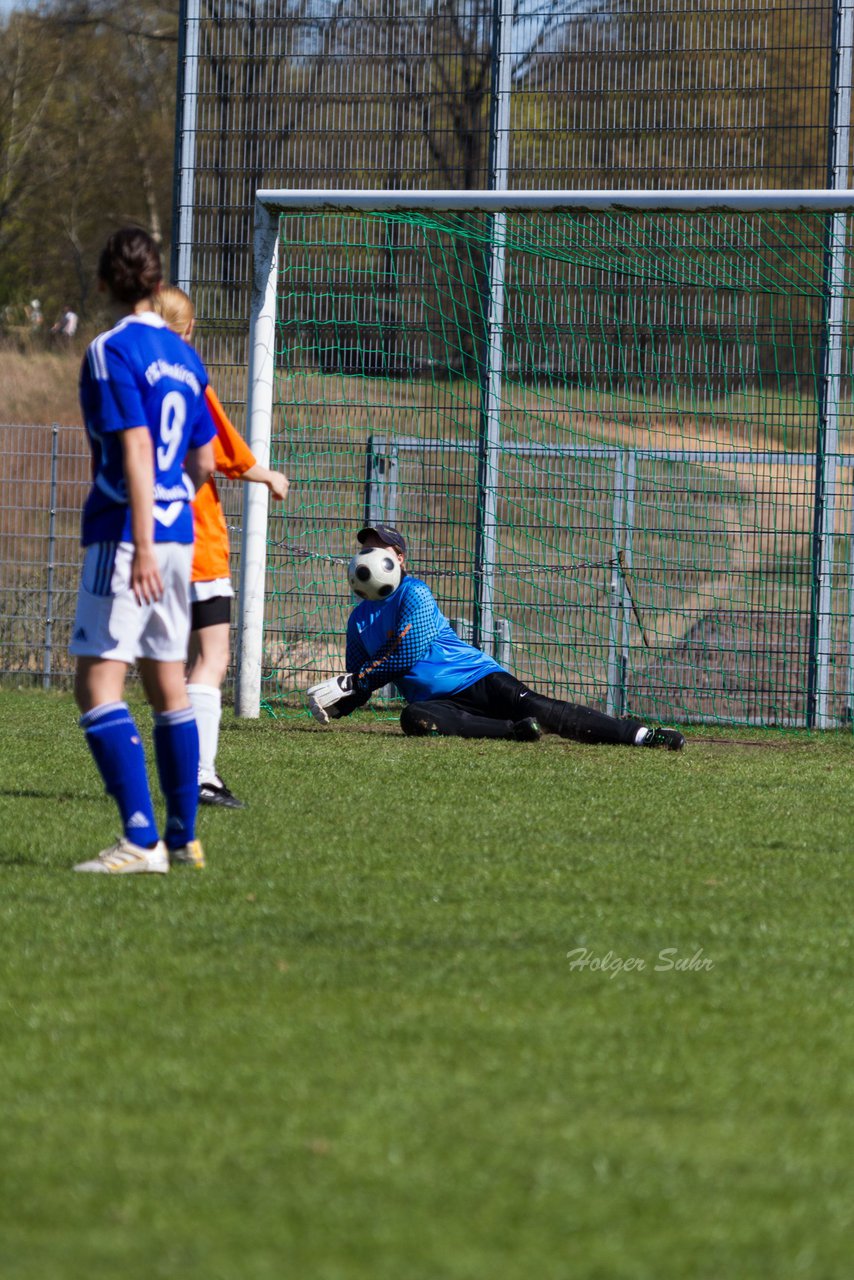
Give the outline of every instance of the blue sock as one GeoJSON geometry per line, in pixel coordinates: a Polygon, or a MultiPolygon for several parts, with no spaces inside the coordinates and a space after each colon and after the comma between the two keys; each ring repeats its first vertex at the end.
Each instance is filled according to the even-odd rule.
{"type": "Polygon", "coordinates": [[[158,837],[146,767],[144,750],[137,727],[125,702],[115,702],[100,705],[80,717],[79,724],[84,729],[87,743],[103,780],[107,793],[117,802],[126,838],[138,845],[150,848],[157,843],[158,837]]]}
{"type": "Polygon", "coordinates": [[[160,785],[166,802],[167,822],[164,840],[169,848],[180,848],[195,839],[195,825],[198,797],[199,740],[197,727],[192,706],[155,715],[153,736],[160,785]]]}

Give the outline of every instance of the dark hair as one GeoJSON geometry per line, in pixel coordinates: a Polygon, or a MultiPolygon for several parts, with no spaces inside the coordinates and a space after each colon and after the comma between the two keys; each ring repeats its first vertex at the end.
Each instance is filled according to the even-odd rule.
{"type": "Polygon", "coordinates": [[[133,305],[153,295],[162,280],[162,269],[159,251],[153,239],[143,229],[135,227],[125,227],[113,233],[108,239],[101,253],[98,264],[98,277],[106,283],[116,301],[133,305]]]}

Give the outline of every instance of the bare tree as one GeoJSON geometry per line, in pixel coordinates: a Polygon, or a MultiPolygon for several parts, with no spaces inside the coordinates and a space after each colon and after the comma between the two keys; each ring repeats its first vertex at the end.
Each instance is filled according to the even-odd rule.
{"type": "Polygon", "coordinates": [[[58,0],[33,12],[13,14],[0,31],[0,305],[12,304],[24,294],[38,294],[49,310],[74,299],[77,309],[85,312],[97,254],[106,232],[121,221],[138,221],[164,242],[168,238],[171,202],[177,4],[121,3],[117,0],[84,3],[58,0]]]}

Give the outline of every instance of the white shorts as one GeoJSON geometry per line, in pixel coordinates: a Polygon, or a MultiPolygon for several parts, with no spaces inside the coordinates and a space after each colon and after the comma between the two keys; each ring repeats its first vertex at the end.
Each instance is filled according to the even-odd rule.
{"type": "Polygon", "coordinates": [[[234,592],[230,578],[226,577],[210,580],[191,582],[190,599],[192,603],[197,603],[220,597],[233,598],[234,592]]]}
{"type": "Polygon", "coordinates": [[[93,544],[86,549],[69,652],[74,655],[106,658],[132,664],[140,657],[163,662],[186,661],[190,626],[190,604],[189,591],[193,546],[175,543],[157,543],[155,549],[164,589],[161,599],[151,604],[139,604],[130,588],[130,574],[134,548],[131,542],[93,544]]]}

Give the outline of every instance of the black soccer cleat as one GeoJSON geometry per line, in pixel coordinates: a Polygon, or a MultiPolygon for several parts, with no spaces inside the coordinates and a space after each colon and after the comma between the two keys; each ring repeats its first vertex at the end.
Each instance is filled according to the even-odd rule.
{"type": "Polygon", "coordinates": [[[200,805],[219,807],[238,810],[247,807],[227,787],[220,779],[214,782],[207,782],[200,784],[198,800],[200,805]]]}
{"type": "Polygon", "coordinates": [[[680,731],[670,728],[657,727],[651,731],[650,737],[642,745],[654,748],[662,748],[672,751],[682,751],[686,744],[686,739],[680,731]]]}
{"type": "Polygon", "coordinates": [[[524,742],[534,742],[539,740],[542,736],[542,732],[539,724],[534,717],[526,717],[514,723],[511,736],[514,740],[524,742]]]}

